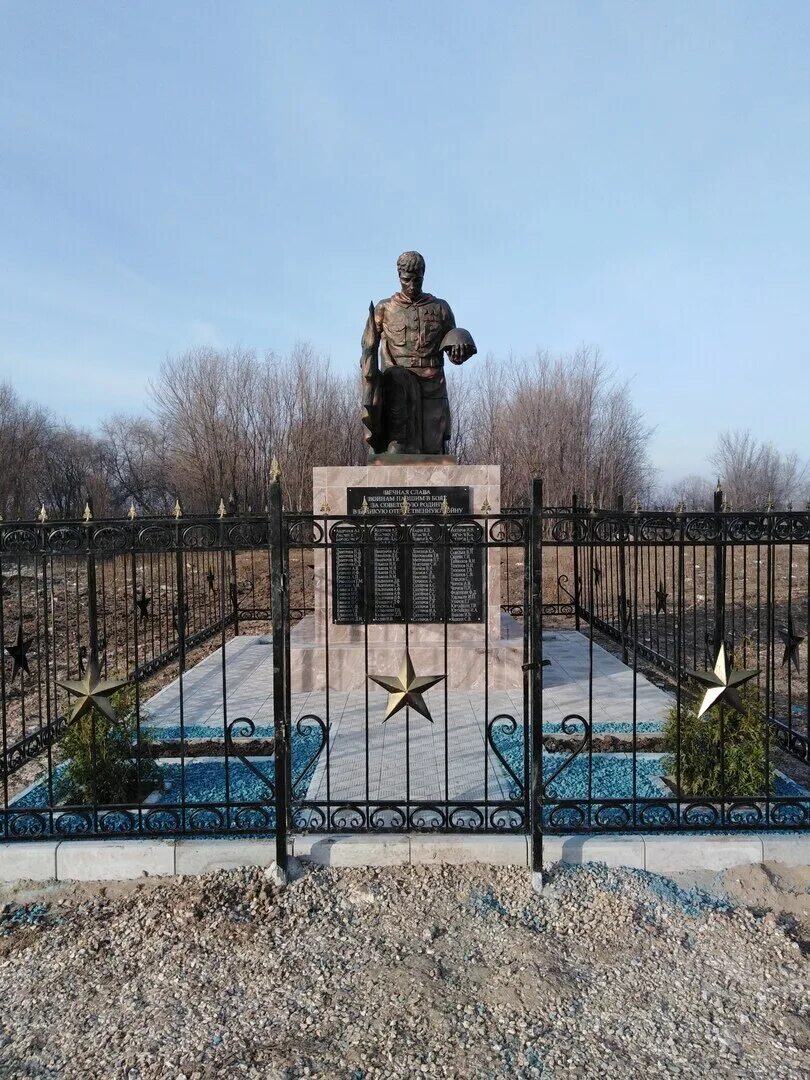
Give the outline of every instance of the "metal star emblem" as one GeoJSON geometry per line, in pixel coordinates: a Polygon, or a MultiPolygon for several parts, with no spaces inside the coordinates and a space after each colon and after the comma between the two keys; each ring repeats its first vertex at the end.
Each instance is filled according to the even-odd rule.
{"type": "Polygon", "coordinates": [[[388,691],[389,695],[384,723],[402,709],[408,707],[412,708],[433,724],[433,719],[423,697],[423,693],[444,679],[444,675],[416,677],[409,652],[407,650],[398,676],[387,676],[367,675],[368,678],[388,691]]]}
{"type": "Polygon", "coordinates": [[[622,628],[625,632],[629,630],[632,618],[632,605],[629,598],[623,598],[620,602],[620,616],[622,628]]]}
{"type": "Polygon", "coordinates": [[[744,712],[737,688],[759,675],[759,669],[733,671],[727,657],[725,643],[719,649],[713,672],[705,672],[687,671],[687,674],[707,688],[698,713],[698,719],[714,705],[723,702],[739,712],[744,712]]]}
{"type": "Polygon", "coordinates": [[[183,630],[184,635],[188,624],[189,608],[187,603],[183,605],[182,612],[179,612],[176,604],[172,606],[172,627],[176,634],[181,634],[180,623],[180,616],[182,616],[183,630]]]}
{"type": "Polygon", "coordinates": [[[4,646],[6,652],[13,662],[11,680],[13,682],[18,673],[30,674],[28,665],[27,654],[33,642],[33,638],[25,639],[23,635],[23,626],[20,620],[18,627],[16,638],[14,644],[4,646]]]}
{"type": "Polygon", "coordinates": [[[117,722],[118,718],[109,696],[128,685],[128,679],[101,679],[98,661],[93,657],[83,678],[79,680],[69,680],[57,683],[57,685],[78,698],[70,718],[75,722],[95,707],[113,722],[117,722]]]}
{"type": "Polygon", "coordinates": [[[146,589],[142,587],[139,599],[135,602],[139,612],[140,621],[146,621],[149,616],[149,608],[152,602],[151,598],[147,597],[145,590],[146,589]]]}
{"type": "Polygon", "coordinates": [[[782,667],[789,662],[793,664],[797,673],[799,672],[799,661],[798,652],[799,646],[805,641],[805,636],[797,635],[795,632],[792,615],[790,615],[786,626],[779,626],[778,631],[779,635],[785,645],[785,649],[782,662],[782,667]]]}
{"type": "Polygon", "coordinates": [[[665,589],[663,582],[660,581],[655,593],[656,607],[656,615],[666,612],[668,593],[665,589]]]}

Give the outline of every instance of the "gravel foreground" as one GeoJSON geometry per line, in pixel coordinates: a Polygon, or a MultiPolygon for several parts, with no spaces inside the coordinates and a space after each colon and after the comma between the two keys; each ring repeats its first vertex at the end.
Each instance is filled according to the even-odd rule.
{"type": "MultiPolygon", "coordinates": [[[[796,939],[796,918],[754,913],[692,886],[688,890],[656,875],[595,865],[554,868],[542,897],[531,894],[525,870],[481,866],[344,870],[309,869],[285,890],[276,890],[265,871],[249,869],[126,886],[74,886],[27,901],[19,889],[0,914],[0,1077],[138,1080],[329,1077],[365,1080],[375,1077],[543,1078],[810,1078],[808,963],[796,939]]],[[[805,912],[807,880],[786,869],[790,906],[805,912]]]]}

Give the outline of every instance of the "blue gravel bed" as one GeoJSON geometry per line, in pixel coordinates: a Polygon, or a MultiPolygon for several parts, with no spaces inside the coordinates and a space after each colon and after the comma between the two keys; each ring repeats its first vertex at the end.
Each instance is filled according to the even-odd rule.
{"type": "MultiPolygon", "coordinates": [[[[634,730],[633,721],[603,721],[595,720],[593,724],[593,734],[623,734],[632,735],[634,730]]],[[[638,721],[635,726],[636,734],[660,734],[664,726],[664,720],[638,721]]],[[[543,725],[543,733],[549,735],[561,733],[561,722],[545,721],[543,725]]]]}
{"type": "MultiPolygon", "coordinates": [[[[212,723],[211,725],[191,724],[184,724],[182,734],[185,739],[194,740],[201,739],[225,741],[222,723],[212,723]]],[[[170,726],[151,726],[147,728],[143,728],[141,734],[142,740],[158,741],[179,741],[181,737],[181,729],[179,725],[170,726]]],[[[256,725],[255,732],[249,737],[254,738],[268,739],[274,737],[274,727],[272,723],[265,725],[256,725]]],[[[248,735],[244,725],[237,725],[233,731],[233,736],[237,739],[248,735]]]]}
{"type": "MultiPolygon", "coordinates": [[[[226,772],[229,801],[231,805],[231,827],[264,829],[274,827],[275,819],[274,799],[275,759],[249,757],[250,767],[237,758],[230,758],[226,769],[225,758],[188,758],[183,767],[178,759],[158,759],[156,763],[161,769],[164,789],[156,799],[150,799],[150,829],[171,831],[178,823],[170,811],[160,812],[160,806],[176,805],[183,800],[188,808],[199,804],[212,809],[187,811],[187,824],[197,828],[218,827],[226,820],[226,772]],[[233,809],[233,804],[254,803],[258,808],[255,814],[248,810],[233,809]]],[[[320,731],[309,728],[293,734],[291,770],[298,798],[305,794],[317,763],[316,752],[320,745],[320,731]]],[[[49,804],[47,780],[42,779],[10,804],[12,809],[46,809],[49,804]]],[[[131,821],[125,813],[109,812],[104,819],[104,830],[113,833],[131,831],[131,821]]],[[[87,825],[80,816],[64,814],[57,830],[66,835],[86,831],[87,825]]],[[[36,835],[40,830],[32,814],[29,831],[36,835]]],[[[61,763],[54,768],[54,779],[58,778],[67,766],[61,763]]],[[[25,819],[18,819],[18,829],[26,832],[25,819]]]]}
{"type": "MultiPolygon", "coordinates": [[[[547,826],[562,831],[590,826],[623,828],[636,826],[674,825],[672,817],[676,810],[673,793],[664,781],[663,754],[639,753],[635,760],[635,798],[657,800],[668,805],[658,808],[621,802],[634,796],[634,770],[632,753],[588,753],[584,751],[566,766],[549,784],[543,815],[547,826]],[[600,800],[615,800],[615,806],[600,805],[600,800]],[[586,802],[589,798],[597,802],[593,808],[586,802]]],[[[770,808],[774,823],[783,825],[800,824],[810,815],[810,791],[778,771],[771,785],[771,795],[776,798],[796,800],[796,803],[770,808]]],[[[510,735],[506,727],[493,728],[493,741],[499,752],[519,777],[523,772],[523,733],[520,728],[510,735]]],[[[711,807],[691,806],[687,803],[680,808],[682,821],[692,827],[714,825],[716,818],[711,807]]],[[[545,753],[543,757],[543,775],[547,782],[570,757],[563,753],[545,753]]],[[[755,813],[741,809],[734,814],[740,824],[755,827],[763,825],[755,813]]]]}
{"type": "MultiPolygon", "coordinates": [[[[633,754],[629,751],[612,753],[596,752],[591,755],[591,792],[593,799],[633,797],[633,754]]],[[[663,781],[665,772],[662,766],[663,753],[638,753],[636,757],[637,797],[645,798],[673,797],[663,781]]],[[[586,798],[588,790],[589,762],[587,751],[583,751],[560,775],[550,786],[548,795],[560,799],[586,798]]],[[[493,727],[493,740],[498,750],[519,777],[523,771],[523,731],[519,728],[511,735],[505,726],[493,727]]],[[[810,798],[810,791],[782,774],[777,772],[773,782],[771,794],[778,797],[795,798],[810,798]]],[[[544,777],[549,778],[568,756],[562,753],[545,753],[543,761],[544,777]]]]}

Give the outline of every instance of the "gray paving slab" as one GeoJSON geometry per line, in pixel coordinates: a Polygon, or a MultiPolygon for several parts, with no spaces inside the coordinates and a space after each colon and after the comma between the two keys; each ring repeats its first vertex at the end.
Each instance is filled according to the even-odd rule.
{"type": "MultiPolygon", "coordinates": [[[[409,710],[383,722],[388,695],[375,687],[365,691],[318,691],[296,694],[291,699],[291,721],[310,713],[320,718],[329,729],[329,753],[320,755],[305,798],[312,801],[401,800],[472,801],[507,798],[508,778],[486,742],[486,724],[499,714],[513,717],[518,725],[523,724],[523,689],[480,691],[446,690],[440,685],[425,693],[434,723],[409,710]]],[[[556,631],[543,637],[543,650],[550,663],[544,670],[543,712],[544,730],[554,732],[571,713],[589,718],[594,734],[611,732],[629,737],[634,722],[660,728],[674,699],[577,631],[556,631]]],[[[222,735],[224,718],[247,717],[259,725],[273,725],[272,649],[269,637],[243,635],[226,643],[224,654],[220,648],[145,703],[148,724],[157,731],[179,725],[181,706],[185,725],[210,729],[212,738],[222,735]]]]}

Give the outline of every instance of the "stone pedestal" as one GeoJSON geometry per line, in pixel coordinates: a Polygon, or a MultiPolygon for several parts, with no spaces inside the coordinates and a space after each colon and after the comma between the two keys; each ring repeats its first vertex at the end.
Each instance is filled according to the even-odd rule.
{"type": "MultiPolygon", "coordinates": [[[[470,689],[508,689],[522,686],[522,627],[501,613],[500,565],[502,551],[494,547],[484,550],[484,619],[475,623],[404,623],[338,624],[333,619],[332,551],[320,546],[314,550],[314,612],[295,627],[291,636],[291,675],[293,692],[312,690],[356,690],[365,687],[367,673],[397,674],[407,643],[417,674],[447,673],[448,687],[470,689]]],[[[486,534],[485,514],[496,515],[500,509],[500,467],[489,465],[461,465],[439,458],[391,464],[379,460],[362,467],[320,467],[313,469],[313,513],[331,518],[347,515],[347,488],[470,488],[470,510],[486,534]]]]}

